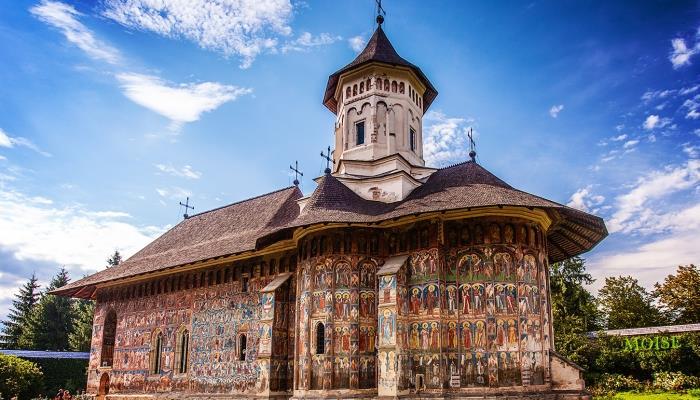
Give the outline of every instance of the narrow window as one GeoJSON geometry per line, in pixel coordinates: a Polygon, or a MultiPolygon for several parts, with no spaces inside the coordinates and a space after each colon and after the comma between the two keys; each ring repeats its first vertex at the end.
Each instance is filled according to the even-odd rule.
{"type": "Polygon", "coordinates": [[[187,372],[188,364],[189,340],[189,334],[188,330],[183,330],[180,335],[178,349],[179,353],[177,369],[178,373],[182,374],[187,372]]]}
{"type": "Polygon", "coordinates": [[[246,359],[246,354],[247,340],[246,335],[242,334],[239,338],[239,361],[245,361],[246,359]]]}
{"type": "Polygon", "coordinates": [[[357,94],[357,84],[353,85],[353,96],[356,96],[357,94]]]}
{"type": "Polygon", "coordinates": [[[364,82],[361,82],[359,88],[359,92],[360,94],[364,92],[365,86],[364,82]]]}
{"type": "Polygon", "coordinates": [[[151,374],[159,374],[162,369],[162,363],[161,365],[163,342],[163,336],[161,332],[157,332],[152,344],[151,355],[151,374]]]}
{"type": "Polygon", "coordinates": [[[394,93],[398,92],[397,91],[397,86],[398,86],[396,81],[392,81],[391,86],[391,91],[394,93]]]}
{"type": "Polygon", "coordinates": [[[368,92],[371,88],[371,82],[370,78],[367,78],[366,83],[366,89],[368,92]]]}
{"type": "Polygon", "coordinates": [[[346,98],[350,98],[351,96],[351,88],[349,85],[346,89],[346,98]]]}
{"type": "Polygon", "coordinates": [[[404,82],[400,82],[399,85],[399,93],[404,94],[405,90],[405,86],[404,82]]]}
{"type": "Polygon", "coordinates": [[[364,144],[365,140],[365,125],[364,121],[362,121],[355,124],[356,132],[356,144],[359,145],[364,144]]]}
{"type": "Polygon", "coordinates": [[[117,322],[115,310],[110,310],[106,316],[103,328],[103,335],[101,355],[101,367],[111,367],[113,364],[113,359],[115,339],[116,327],[117,322]]]}
{"type": "Polygon", "coordinates": [[[416,134],[415,130],[411,127],[409,136],[410,135],[409,139],[410,143],[410,149],[413,151],[415,151],[416,147],[416,134]]]}
{"type": "Polygon", "coordinates": [[[242,277],[242,281],[241,279],[242,285],[241,283],[242,288],[241,291],[245,293],[248,292],[248,284],[249,278],[247,277],[242,277]]]}
{"type": "Polygon", "coordinates": [[[319,322],[316,326],[316,354],[325,354],[325,328],[324,324],[319,322]]]}

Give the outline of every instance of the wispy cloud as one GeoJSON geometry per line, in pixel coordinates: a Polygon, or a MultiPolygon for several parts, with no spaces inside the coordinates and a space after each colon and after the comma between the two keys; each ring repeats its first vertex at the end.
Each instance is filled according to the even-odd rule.
{"type": "Polygon", "coordinates": [[[159,35],[172,38],[183,38],[193,42],[202,48],[219,52],[227,56],[237,55],[242,59],[241,68],[249,68],[257,56],[264,51],[274,49],[278,46],[279,36],[289,36],[292,32],[289,22],[293,15],[293,6],[289,0],[218,0],[214,1],[198,0],[183,1],[171,0],[154,1],[144,0],[106,0],[103,15],[129,28],[153,32],[159,35]]]}
{"type": "Polygon", "coordinates": [[[308,51],[313,48],[316,47],[332,44],[342,39],[342,37],[333,35],[326,33],[322,33],[319,35],[315,36],[308,32],[304,32],[298,37],[282,46],[282,52],[285,53],[293,51],[304,52],[308,51]]]}
{"type": "Polygon", "coordinates": [[[674,166],[651,172],[641,177],[631,186],[629,191],[616,197],[615,202],[615,211],[609,221],[609,228],[611,232],[636,233],[650,233],[661,232],[668,228],[670,220],[682,221],[672,217],[669,213],[664,214],[652,205],[656,202],[681,191],[697,187],[700,182],[700,160],[690,159],[684,165],[674,166]]]}
{"type": "Polygon", "coordinates": [[[668,118],[663,118],[656,115],[648,115],[643,124],[644,129],[651,130],[659,128],[663,128],[671,124],[671,120],[668,118]]]}
{"type": "Polygon", "coordinates": [[[183,200],[187,197],[192,197],[192,192],[186,189],[179,187],[172,187],[170,188],[155,188],[156,191],[160,197],[175,200],[181,199],[183,200]]]}
{"type": "Polygon", "coordinates": [[[159,171],[173,176],[186,178],[189,179],[198,179],[202,176],[201,172],[196,171],[189,165],[185,165],[180,168],[175,167],[171,164],[155,164],[156,169],[159,171]]]}
{"type": "Polygon", "coordinates": [[[91,57],[95,59],[107,62],[111,64],[117,64],[121,57],[118,50],[103,42],[97,39],[94,35],[85,25],[78,21],[77,17],[83,16],[73,6],[63,3],[55,1],[43,0],[41,3],[31,8],[30,12],[39,19],[45,23],[54,27],[61,31],[67,40],[77,46],[91,57]]]}
{"type": "Polygon", "coordinates": [[[34,151],[41,155],[45,157],[51,157],[51,154],[47,152],[42,150],[31,141],[29,139],[22,137],[12,137],[7,134],[1,127],[0,129],[0,147],[10,148],[19,147],[24,147],[34,151]]]}
{"type": "Polygon", "coordinates": [[[595,212],[597,211],[596,207],[600,206],[604,202],[605,198],[604,196],[595,194],[592,191],[592,185],[586,186],[588,187],[578,189],[575,193],[571,195],[569,202],[568,201],[567,206],[588,212],[595,212]]]}
{"type": "Polygon", "coordinates": [[[242,95],[251,93],[253,89],[211,82],[180,84],[174,84],[166,82],[156,76],[133,73],[121,73],[116,75],[125,95],[134,102],[172,120],[171,128],[176,131],[181,124],[198,120],[203,113],[214,110],[226,102],[232,101],[242,95]]]}
{"type": "Polygon", "coordinates": [[[564,109],[564,105],[560,104],[561,105],[554,105],[550,108],[549,113],[552,118],[557,118],[559,113],[564,109]]]}
{"type": "Polygon", "coordinates": [[[671,40],[672,49],[669,55],[669,60],[672,64],[673,68],[677,69],[691,64],[691,58],[695,56],[700,50],[700,42],[688,44],[684,38],[675,38],[671,40]]]}
{"type": "Polygon", "coordinates": [[[365,45],[366,45],[366,41],[364,37],[357,35],[359,36],[355,36],[348,39],[348,43],[352,50],[356,52],[359,52],[363,50],[365,45]]]}
{"type": "Polygon", "coordinates": [[[449,117],[438,111],[430,111],[425,115],[424,120],[423,138],[424,144],[424,158],[427,165],[434,166],[443,166],[452,163],[466,160],[468,153],[468,138],[467,133],[475,121],[472,119],[449,117]]]}

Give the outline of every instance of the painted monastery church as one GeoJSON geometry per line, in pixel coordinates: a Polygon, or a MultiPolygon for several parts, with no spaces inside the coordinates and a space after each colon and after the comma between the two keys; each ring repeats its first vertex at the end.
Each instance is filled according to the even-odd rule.
{"type": "Polygon", "coordinates": [[[588,251],[607,235],[603,219],[513,188],[477,163],[472,152],[471,160],[441,169],[426,167],[423,157],[423,117],[438,93],[421,69],[399,56],[382,29],[380,16],[378,27],[362,52],[352,62],[330,76],[322,103],[336,115],[334,163],[307,197],[296,185],[189,217],[119,265],[56,289],[55,294],[95,300],[96,306],[88,375],[88,392],[100,398],[176,399],[287,398],[362,399],[431,398],[588,399],[580,369],[554,350],[547,265],[588,251]]]}

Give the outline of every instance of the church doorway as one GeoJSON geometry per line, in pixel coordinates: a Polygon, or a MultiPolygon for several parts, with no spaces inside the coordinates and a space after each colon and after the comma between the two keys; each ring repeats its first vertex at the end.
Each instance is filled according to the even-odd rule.
{"type": "Polygon", "coordinates": [[[110,381],[109,376],[107,373],[103,373],[100,379],[99,387],[98,388],[97,399],[102,400],[104,400],[106,396],[109,392],[109,385],[110,381]]]}

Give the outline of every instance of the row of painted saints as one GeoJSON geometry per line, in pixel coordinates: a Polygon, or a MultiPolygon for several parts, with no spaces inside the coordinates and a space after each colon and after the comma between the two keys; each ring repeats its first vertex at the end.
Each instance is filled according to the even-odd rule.
{"type": "Polygon", "coordinates": [[[353,269],[348,262],[343,261],[334,264],[326,263],[328,264],[321,263],[316,266],[313,274],[308,269],[304,274],[302,290],[311,290],[312,280],[311,276],[313,276],[313,287],[317,289],[329,289],[335,286],[337,288],[354,288],[358,287],[374,289],[375,285],[375,276],[376,268],[372,262],[362,262],[358,269],[353,269]]]}

